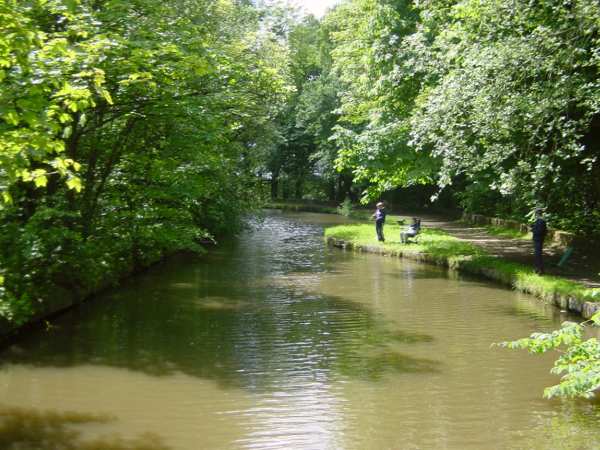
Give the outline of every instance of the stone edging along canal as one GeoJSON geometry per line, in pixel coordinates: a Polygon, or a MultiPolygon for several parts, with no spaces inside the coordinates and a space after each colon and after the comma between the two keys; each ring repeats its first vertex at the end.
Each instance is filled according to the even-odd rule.
{"type": "Polygon", "coordinates": [[[382,255],[409,259],[424,263],[445,267],[449,269],[480,276],[500,283],[535,296],[564,310],[579,314],[586,319],[591,318],[600,308],[600,303],[587,301],[576,294],[555,292],[542,294],[536,291],[525,284],[519,283],[517,279],[513,276],[491,267],[468,265],[472,258],[467,256],[450,258],[435,256],[426,253],[412,252],[403,252],[399,250],[392,250],[373,245],[358,245],[332,237],[326,237],[327,244],[334,247],[357,252],[372,253],[382,255]]]}

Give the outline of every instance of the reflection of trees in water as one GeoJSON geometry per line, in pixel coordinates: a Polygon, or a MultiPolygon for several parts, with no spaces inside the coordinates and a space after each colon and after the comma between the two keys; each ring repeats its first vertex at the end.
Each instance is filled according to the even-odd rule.
{"type": "Polygon", "coordinates": [[[559,450],[577,450],[600,449],[600,435],[598,428],[600,421],[600,399],[591,402],[587,401],[564,402],[556,413],[551,416],[543,415],[536,416],[536,420],[525,432],[521,432],[523,439],[510,448],[518,449],[526,448],[533,450],[544,450],[548,449],[559,450]]]}
{"type": "Polygon", "coordinates": [[[554,329],[554,324],[562,322],[566,319],[577,318],[572,314],[566,314],[559,309],[550,304],[542,302],[532,297],[518,296],[516,304],[498,305],[495,309],[499,314],[526,319],[554,329]]]}
{"type": "Polygon", "coordinates": [[[176,289],[177,297],[171,292],[154,292],[155,299],[149,299],[145,292],[127,292],[127,300],[87,306],[73,313],[73,317],[58,321],[46,336],[32,336],[20,352],[6,352],[5,361],[46,366],[75,366],[81,364],[98,364],[131,369],[158,376],[180,371],[189,375],[215,380],[222,385],[253,389],[266,389],[292,377],[329,377],[343,376],[377,380],[386,373],[431,372],[437,368],[436,361],[414,357],[391,350],[390,345],[424,343],[432,339],[430,335],[407,333],[391,330],[368,309],[359,304],[336,297],[305,295],[288,287],[256,287],[249,291],[237,285],[214,281],[203,285],[199,292],[188,289],[176,289]]]}
{"type": "Polygon", "coordinates": [[[111,418],[106,416],[76,413],[68,413],[44,412],[31,409],[0,407],[0,447],[4,450],[143,450],[168,450],[167,446],[162,443],[160,437],[154,434],[148,433],[133,439],[114,438],[106,439],[100,438],[88,440],[84,440],[76,427],[88,424],[101,424],[111,422],[111,418]]]}
{"type": "Polygon", "coordinates": [[[307,293],[306,279],[297,279],[296,274],[306,276],[324,269],[328,256],[323,252],[322,231],[319,227],[278,217],[267,219],[259,232],[249,233],[242,239],[212,252],[201,261],[181,259],[158,267],[119,290],[112,301],[101,301],[85,305],[58,321],[46,336],[39,334],[22,343],[22,351],[4,353],[5,361],[46,366],[68,367],[83,364],[97,364],[130,369],[158,376],[179,372],[216,381],[223,386],[233,386],[252,390],[271,388],[297,376],[304,379],[343,376],[375,380],[390,372],[432,372],[437,366],[436,362],[399,353],[389,348],[426,342],[432,338],[428,335],[394,332],[368,308],[343,298],[307,293]]]}

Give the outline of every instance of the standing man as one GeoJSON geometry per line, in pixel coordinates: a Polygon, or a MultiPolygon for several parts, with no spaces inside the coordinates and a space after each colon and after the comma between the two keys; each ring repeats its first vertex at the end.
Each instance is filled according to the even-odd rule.
{"type": "Polygon", "coordinates": [[[547,228],[546,221],[542,217],[542,209],[538,207],[535,211],[535,220],[531,227],[534,249],[535,272],[539,274],[544,274],[543,255],[543,245],[547,232],[547,228]]]}
{"type": "Polygon", "coordinates": [[[376,205],[376,211],[372,216],[375,220],[377,237],[379,242],[384,242],[383,228],[385,221],[386,214],[385,209],[383,202],[378,202],[376,205]]]}

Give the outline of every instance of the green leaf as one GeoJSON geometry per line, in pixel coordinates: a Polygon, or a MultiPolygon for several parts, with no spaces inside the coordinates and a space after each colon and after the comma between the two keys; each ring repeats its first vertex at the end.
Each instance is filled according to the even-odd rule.
{"type": "Polygon", "coordinates": [[[4,120],[9,124],[16,126],[19,124],[20,120],[19,116],[15,110],[9,110],[8,112],[3,115],[4,120]]]}
{"type": "Polygon", "coordinates": [[[71,136],[72,132],[72,126],[68,126],[64,128],[62,136],[64,139],[68,139],[71,136]]]}
{"type": "Polygon", "coordinates": [[[44,187],[47,185],[47,181],[48,181],[46,176],[39,176],[35,178],[34,181],[36,187],[44,187]]]}
{"type": "Polygon", "coordinates": [[[71,177],[66,183],[68,188],[75,191],[79,192],[82,190],[82,186],[81,179],[78,177],[71,177]]]}
{"type": "Polygon", "coordinates": [[[102,96],[106,101],[109,105],[113,105],[113,101],[111,96],[109,92],[105,89],[101,89],[100,92],[102,96]]]}
{"type": "Polygon", "coordinates": [[[33,177],[32,172],[26,169],[22,169],[24,170],[21,170],[19,175],[21,179],[25,182],[27,182],[32,181],[33,177]]]}
{"type": "Polygon", "coordinates": [[[70,114],[66,113],[61,113],[59,116],[59,122],[62,123],[67,123],[71,121],[72,120],[72,116],[70,114]]]}
{"type": "Polygon", "coordinates": [[[12,197],[9,192],[3,191],[2,194],[2,199],[5,204],[9,204],[9,205],[13,203],[13,201],[12,197]]]}

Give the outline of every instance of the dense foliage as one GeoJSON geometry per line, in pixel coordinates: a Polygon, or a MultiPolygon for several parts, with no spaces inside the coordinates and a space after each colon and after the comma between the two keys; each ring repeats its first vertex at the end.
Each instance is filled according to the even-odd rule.
{"type": "MultiPolygon", "coordinates": [[[[556,0],[503,2],[495,0],[427,0],[416,2],[405,0],[345,0],[318,22],[307,20],[293,24],[289,35],[290,65],[294,73],[295,90],[289,101],[281,134],[284,144],[276,148],[284,173],[293,178],[317,175],[323,182],[346,173],[346,193],[362,194],[363,201],[373,200],[387,191],[421,185],[434,186],[433,199],[446,192],[452,193],[464,210],[521,219],[535,207],[545,207],[552,225],[580,233],[600,235],[600,165],[598,161],[600,129],[600,4],[584,0],[556,0]]],[[[345,195],[325,188],[320,196],[338,200],[345,195]]],[[[307,194],[300,189],[295,190],[296,197],[307,194]]]]}
{"type": "Polygon", "coordinates": [[[551,225],[600,237],[600,3],[587,0],[419,0],[343,0],[320,21],[276,0],[1,0],[0,9],[0,316],[18,323],[45,309],[50,299],[77,299],[136,269],[177,250],[200,250],[199,242],[239,229],[241,215],[259,205],[267,182],[272,197],[336,201],[349,211],[353,202],[371,200],[398,188],[434,198],[451,193],[466,211],[522,218],[536,206],[546,207],[551,225]]]}
{"type": "Polygon", "coordinates": [[[287,17],[291,24],[281,37],[288,51],[286,66],[291,88],[286,98],[285,107],[280,112],[275,123],[281,139],[273,146],[265,165],[270,178],[272,197],[317,200],[343,200],[347,195],[356,196],[352,189],[352,173],[348,170],[336,170],[335,162],[338,154],[338,148],[331,139],[338,117],[340,83],[331,66],[331,43],[326,28],[313,17],[299,17],[296,10],[287,10],[287,17]]]}
{"type": "Polygon", "coordinates": [[[156,0],[4,0],[0,5],[0,180],[2,206],[0,221],[1,315],[17,322],[44,308],[48,299],[77,297],[93,291],[105,283],[176,250],[199,250],[198,242],[238,228],[240,216],[254,204],[260,186],[255,177],[258,153],[269,132],[264,124],[270,122],[283,98],[286,82],[278,72],[271,39],[260,30],[260,11],[247,2],[230,0],[181,0],[173,3],[156,0]]]}
{"type": "Polygon", "coordinates": [[[423,27],[410,39],[420,66],[436,68],[427,74],[426,88],[420,95],[411,120],[411,135],[416,149],[430,153],[442,163],[437,180],[440,187],[445,187],[461,176],[467,182],[465,198],[473,208],[489,208],[492,213],[516,213],[518,217],[536,205],[546,206],[555,225],[598,234],[600,227],[599,194],[598,133],[600,122],[599,56],[600,44],[600,4],[588,1],[545,0],[540,2],[463,1],[450,4],[443,2],[427,2],[421,14],[423,27]]]}

